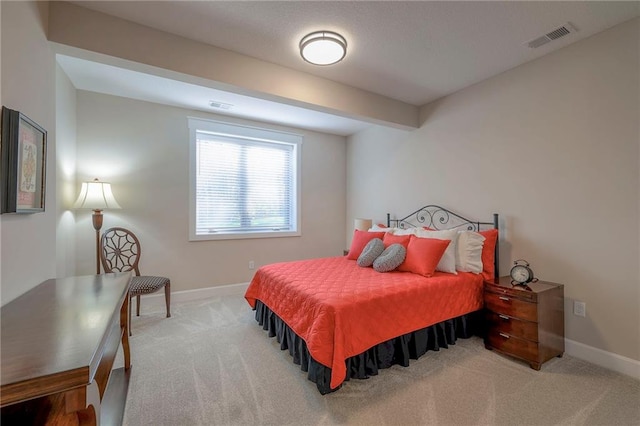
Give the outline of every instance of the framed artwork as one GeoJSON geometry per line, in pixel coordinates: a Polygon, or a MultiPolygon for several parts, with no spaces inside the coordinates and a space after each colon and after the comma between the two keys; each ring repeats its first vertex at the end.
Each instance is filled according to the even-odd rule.
{"type": "Polygon", "coordinates": [[[0,165],[1,189],[1,213],[36,213],[45,211],[47,131],[23,114],[2,106],[0,165]]]}

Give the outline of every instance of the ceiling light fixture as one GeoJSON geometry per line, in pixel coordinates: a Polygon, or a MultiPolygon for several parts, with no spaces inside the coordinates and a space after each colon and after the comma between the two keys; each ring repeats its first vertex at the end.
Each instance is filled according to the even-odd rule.
{"type": "Polygon", "coordinates": [[[304,60],[312,64],[322,66],[335,64],[343,59],[346,55],[347,43],[344,37],[337,33],[329,31],[318,31],[309,34],[302,38],[299,45],[301,55],[304,60]]]}

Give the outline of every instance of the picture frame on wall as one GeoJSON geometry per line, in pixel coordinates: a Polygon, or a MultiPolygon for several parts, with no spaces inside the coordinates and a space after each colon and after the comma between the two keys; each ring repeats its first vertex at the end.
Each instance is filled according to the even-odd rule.
{"type": "Polygon", "coordinates": [[[21,112],[2,106],[1,126],[0,155],[1,200],[0,213],[36,213],[45,211],[46,170],[47,131],[21,112]]]}

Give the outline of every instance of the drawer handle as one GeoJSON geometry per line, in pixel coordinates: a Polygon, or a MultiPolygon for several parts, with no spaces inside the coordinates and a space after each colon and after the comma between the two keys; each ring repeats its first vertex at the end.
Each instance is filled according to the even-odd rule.
{"type": "Polygon", "coordinates": [[[504,301],[508,301],[511,299],[507,298],[509,297],[499,296],[499,299],[504,301]]]}
{"type": "Polygon", "coordinates": [[[505,321],[509,321],[511,319],[508,316],[504,315],[499,315],[499,319],[500,318],[505,321]]]}
{"type": "Polygon", "coordinates": [[[499,333],[500,336],[506,339],[509,339],[510,337],[510,336],[503,333],[499,333]]]}

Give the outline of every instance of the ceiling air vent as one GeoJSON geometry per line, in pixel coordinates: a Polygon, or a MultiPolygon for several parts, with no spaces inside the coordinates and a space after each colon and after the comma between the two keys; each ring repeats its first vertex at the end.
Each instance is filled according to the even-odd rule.
{"type": "Polygon", "coordinates": [[[558,39],[576,31],[575,27],[573,27],[569,22],[563,25],[550,31],[544,35],[530,41],[526,43],[529,48],[537,48],[554,40],[558,39]]]}
{"type": "Polygon", "coordinates": [[[234,106],[231,104],[225,103],[211,100],[209,103],[209,105],[210,107],[219,109],[228,110],[232,108],[234,106]]]}

